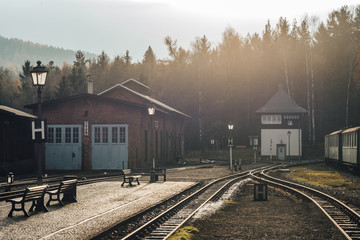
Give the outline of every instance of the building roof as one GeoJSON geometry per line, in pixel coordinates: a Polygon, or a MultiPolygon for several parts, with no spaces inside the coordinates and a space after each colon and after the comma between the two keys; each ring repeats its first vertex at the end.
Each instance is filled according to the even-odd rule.
{"type": "Polygon", "coordinates": [[[305,113],[308,111],[307,110],[299,106],[284,90],[280,88],[276,94],[266,103],[263,107],[256,111],[256,113],[305,113]]]}
{"type": "Polygon", "coordinates": [[[336,131],[331,133],[325,136],[327,136],[336,135],[343,132],[343,130],[338,130],[336,131]]]}
{"type": "Polygon", "coordinates": [[[127,86],[129,83],[135,83],[142,87],[151,90],[149,89],[151,88],[146,85],[132,78],[129,79],[121,83],[121,85],[127,86]]]}
{"type": "MultiPolygon", "coordinates": [[[[43,106],[59,103],[69,101],[75,100],[83,98],[89,98],[99,100],[112,102],[130,105],[133,106],[143,108],[144,106],[140,104],[135,103],[117,99],[100,96],[92,94],[85,93],[85,94],[74,95],[66,97],[50,100],[43,102],[42,105],[43,106]]],[[[33,109],[36,108],[37,104],[38,103],[33,103],[35,104],[30,104],[25,106],[25,108],[33,109]]]]}
{"type": "Polygon", "coordinates": [[[359,130],[360,129],[359,125],[358,127],[355,127],[349,128],[343,131],[342,133],[347,133],[359,130]]]}
{"type": "Polygon", "coordinates": [[[138,92],[124,85],[130,80],[136,82],[144,86],[147,86],[133,79],[130,79],[120,84],[116,84],[116,85],[99,93],[98,95],[100,96],[116,88],[122,88],[142,98],[151,104],[155,105],[155,109],[156,107],[160,108],[159,107],[167,111],[179,114],[186,117],[190,118],[192,117],[180,111],[175,109],[156,99],[144,94],[138,92]]]}
{"type": "Polygon", "coordinates": [[[35,118],[33,119],[37,118],[37,116],[30,114],[27,113],[10,107],[2,105],[0,105],[0,111],[4,111],[12,115],[14,115],[27,118],[35,118]]]}
{"type": "MultiPolygon", "coordinates": [[[[100,100],[107,101],[115,102],[129,105],[137,107],[145,108],[149,107],[142,104],[127,101],[114,98],[110,98],[102,95],[117,88],[122,88],[140,97],[150,104],[148,105],[154,105],[156,109],[162,112],[167,113],[172,112],[180,115],[184,117],[191,118],[190,116],[167,105],[147,95],[138,92],[126,86],[129,82],[140,84],[144,88],[148,88],[147,86],[133,79],[130,79],[120,84],[117,84],[111,87],[96,95],[92,94],[83,94],[75,95],[57,99],[47,101],[42,103],[43,106],[47,105],[62,102],[73,100],[86,97],[100,100]]],[[[25,105],[25,108],[34,108],[38,105],[36,104],[25,105]]]]}

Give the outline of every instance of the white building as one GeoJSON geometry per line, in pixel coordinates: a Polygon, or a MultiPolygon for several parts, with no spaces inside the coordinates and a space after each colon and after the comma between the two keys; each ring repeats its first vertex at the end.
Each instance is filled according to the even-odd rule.
{"type": "Polygon", "coordinates": [[[296,103],[281,87],[278,92],[261,108],[255,112],[261,115],[261,158],[264,159],[276,160],[299,159],[302,155],[302,137],[301,120],[306,110],[298,105],[296,103]]]}

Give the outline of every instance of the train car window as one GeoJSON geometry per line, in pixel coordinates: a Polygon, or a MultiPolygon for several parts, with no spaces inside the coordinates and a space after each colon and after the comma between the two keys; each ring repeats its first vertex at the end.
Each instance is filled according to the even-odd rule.
{"type": "Polygon", "coordinates": [[[359,132],[356,132],[354,138],[354,146],[356,149],[357,145],[358,133],[359,132]]]}

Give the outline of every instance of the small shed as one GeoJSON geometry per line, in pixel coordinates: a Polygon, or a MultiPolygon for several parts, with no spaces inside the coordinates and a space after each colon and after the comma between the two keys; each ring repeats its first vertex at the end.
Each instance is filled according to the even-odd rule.
{"type": "Polygon", "coordinates": [[[294,159],[299,159],[302,155],[302,136],[301,121],[307,110],[301,107],[281,88],[279,88],[278,92],[262,107],[255,112],[260,115],[261,146],[261,155],[262,159],[275,159],[279,160],[294,159]]]}
{"type": "Polygon", "coordinates": [[[14,172],[15,174],[32,172],[35,166],[34,163],[34,146],[31,135],[31,121],[37,117],[33,115],[4,105],[0,105],[0,174],[6,174],[10,171],[14,172]]]}

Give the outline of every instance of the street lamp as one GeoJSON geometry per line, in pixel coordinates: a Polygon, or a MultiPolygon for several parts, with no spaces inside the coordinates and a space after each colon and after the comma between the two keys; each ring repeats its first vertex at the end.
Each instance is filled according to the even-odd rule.
{"type": "Polygon", "coordinates": [[[232,131],[234,127],[233,123],[230,121],[228,125],[228,129],[230,133],[229,136],[228,141],[228,145],[230,148],[230,170],[232,170],[232,152],[233,142],[232,131]]]}
{"type": "Polygon", "coordinates": [[[153,152],[153,130],[152,117],[155,113],[155,108],[154,106],[150,106],[149,108],[148,106],[148,113],[150,116],[150,157],[152,160],[152,167],[150,175],[150,182],[154,182],[156,181],[155,176],[155,160],[153,152]]]}
{"type": "Polygon", "coordinates": [[[257,153],[258,140],[258,136],[249,136],[250,140],[250,146],[254,147],[253,148],[254,156],[254,163],[256,163],[257,153]]]}
{"type": "Polygon", "coordinates": [[[289,151],[289,155],[288,153],[289,157],[289,161],[291,159],[290,150],[290,141],[291,133],[290,129],[287,133],[288,137],[289,151]]]}
{"type": "MultiPolygon", "coordinates": [[[[41,91],[45,84],[48,71],[46,71],[45,67],[41,66],[41,61],[37,61],[37,66],[33,68],[30,72],[32,77],[33,84],[36,88],[37,86],[38,100],[38,120],[40,124],[41,122],[41,91]]],[[[39,141],[38,146],[38,169],[37,174],[38,180],[38,184],[42,184],[42,179],[41,175],[42,169],[41,163],[42,151],[42,145],[41,141],[39,141]]]]}

